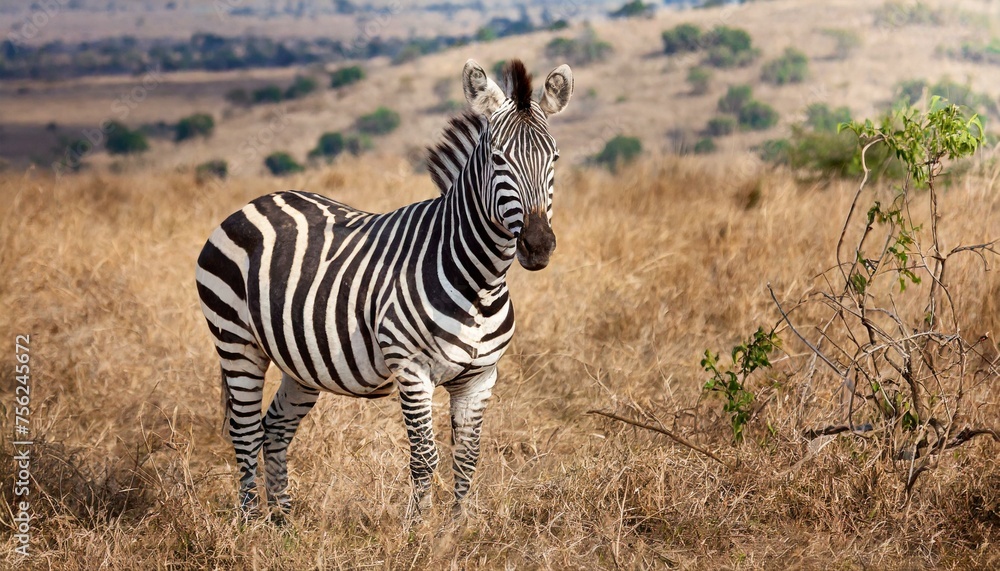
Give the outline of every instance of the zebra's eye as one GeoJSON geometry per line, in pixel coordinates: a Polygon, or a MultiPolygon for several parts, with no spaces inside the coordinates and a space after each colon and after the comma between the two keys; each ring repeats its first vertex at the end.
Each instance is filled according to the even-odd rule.
{"type": "Polygon", "coordinates": [[[553,164],[554,163],[558,161],[560,157],[559,153],[555,153],[552,159],[553,164]]]}

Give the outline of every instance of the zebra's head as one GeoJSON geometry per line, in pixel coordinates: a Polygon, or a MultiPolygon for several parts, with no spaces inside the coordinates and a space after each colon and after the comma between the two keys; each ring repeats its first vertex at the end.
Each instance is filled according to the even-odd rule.
{"type": "Polygon", "coordinates": [[[539,101],[532,98],[531,77],[520,60],[513,60],[505,66],[507,93],[488,77],[482,67],[470,59],[464,66],[463,86],[466,97],[474,111],[486,117],[489,123],[489,138],[494,176],[488,196],[491,218],[516,239],[516,254],[519,262],[526,269],[534,271],[546,267],[557,243],[551,225],[555,162],[559,156],[557,145],[548,128],[547,117],[563,110],[569,102],[574,86],[572,71],[568,65],[561,65],[548,74],[539,101]]]}

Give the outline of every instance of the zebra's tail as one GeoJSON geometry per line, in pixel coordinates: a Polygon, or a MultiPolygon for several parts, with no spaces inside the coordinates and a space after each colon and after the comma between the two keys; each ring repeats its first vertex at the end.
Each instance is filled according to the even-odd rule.
{"type": "Polygon", "coordinates": [[[231,396],[226,381],[225,372],[220,369],[221,385],[221,403],[223,411],[223,419],[221,427],[221,432],[223,439],[232,444],[232,438],[229,429],[232,409],[231,408],[231,396]]]}

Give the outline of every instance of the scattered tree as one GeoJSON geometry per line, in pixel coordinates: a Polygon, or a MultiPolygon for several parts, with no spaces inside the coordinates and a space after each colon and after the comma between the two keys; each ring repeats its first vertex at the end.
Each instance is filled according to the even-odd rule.
{"type": "Polygon", "coordinates": [[[702,95],[708,92],[712,74],[708,68],[698,66],[690,68],[687,77],[687,81],[691,87],[692,94],[697,95],[702,95]]]}
{"type": "Polygon", "coordinates": [[[178,142],[199,136],[206,138],[210,137],[213,133],[215,124],[212,115],[204,113],[196,113],[180,120],[175,127],[175,134],[174,139],[178,142]]]}
{"type": "Polygon", "coordinates": [[[146,136],[138,130],[131,130],[121,122],[114,121],[109,124],[105,146],[108,153],[112,155],[120,155],[137,154],[147,151],[149,147],[146,136]]]}
{"type": "Polygon", "coordinates": [[[623,165],[632,161],[642,153],[642,145],[640,139],[628,136],[618,135],[607,142],[601,152],[592,158],[592,162],[598,164],[615,171],[623,165]]]}
{"type": "Polygon", "coordinates": [[[339,88],[361,81],[365,76],[363,68],[357,65],[352,65],[339,68],[333,71],[330,76],[331,78],[330,86],[333,88],[339,88]]]}
{"type": "Polygon", "coordinates": [[[762,69],[761,77],[763,81],[777,85],[783,85],[793,83],[800,83],[805,80],[808,74],[808,57],[802,52],[794,48],[788,47],[782,56],[765,64],[762,69]]]}
{"type": "Polygon", "coordinates": [[[384,135],[392,132],[398,127],[401,121],[398,113],[386,107],[380,107],[373,112],[358,118],[356,122],[356,127],[360,133],[370,135],[384,135]]]}
{"type": "Polygon", "coordinates": [[[286,152],[273,152],[265,158],[265,165],[274,176],[282,176],[304,171],[304,167],[298,163],[286,152]]]}
{"type": "Polygon", "coordinates": [[[668,55],[698,51],[701,47],[702,36],[702,32],[701,28],[693,24],[681,24],[672,29],[662,32],[662,39],[664,46],[664,52],[668,55]]]}

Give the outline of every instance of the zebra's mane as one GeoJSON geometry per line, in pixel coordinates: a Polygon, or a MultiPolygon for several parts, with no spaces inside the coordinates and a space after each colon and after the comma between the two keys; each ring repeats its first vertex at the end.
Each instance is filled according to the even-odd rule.
{"type": "Polygon", "coordinates": [[[427,166],[432,179],[439,189],[442,195],[447,194],[470,158],[479,140],[481,133],[486,129],[487,119],[471,111],[467,110],[461,114],[452,118],[443,133],[441,142],[428,150],[427,166]]]}

